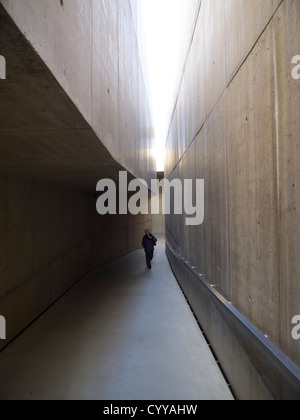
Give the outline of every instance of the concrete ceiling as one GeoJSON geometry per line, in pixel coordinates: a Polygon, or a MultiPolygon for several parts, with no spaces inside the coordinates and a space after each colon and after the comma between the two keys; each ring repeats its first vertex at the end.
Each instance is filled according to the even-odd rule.
{"type": "Polygon", "coordinates": [[[102,178],[108,178],[117,179],[119,170],[123,168],[114,160],[43,62],[19,30],[0,4],[0,54],[5,57],[7,65],[7,79],[0,82],[0,175],[24,179],[35,182],[40,182],[75,188],[88,191],[95,191],[96,183],[102,178]]]}

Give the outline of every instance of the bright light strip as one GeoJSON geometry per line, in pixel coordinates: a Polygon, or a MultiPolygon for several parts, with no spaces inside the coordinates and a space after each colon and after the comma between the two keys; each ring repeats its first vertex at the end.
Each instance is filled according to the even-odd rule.
{"type": "Polygon", "coordinates": [[[184,22],[188,22],[186,18],[190,0],[138,0],[141,14],[141,25],[143,38],[142,45],[145,53],[143,59],[146,61],[148,92],[153,121],[156,141],[155,150],[158,171],[163,170],[164,164],[165,143],[167,135],[174,104],[176,92],[184,60],[182,56],[182,33],[184,30],[184,22]]]}

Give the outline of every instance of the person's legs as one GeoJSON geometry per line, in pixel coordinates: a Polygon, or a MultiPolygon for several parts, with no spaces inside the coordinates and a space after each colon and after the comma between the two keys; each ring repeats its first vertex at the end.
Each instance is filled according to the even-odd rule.
{"type": "Polygon", "coordinates": [[[153,268],[151,266],[151,262],[153,258],[153,253],[150,251],[146,251],[146,258],[147,268],[149,269],[153,268]],[[152,254],[152,258],[151,256],[152,254]]]}

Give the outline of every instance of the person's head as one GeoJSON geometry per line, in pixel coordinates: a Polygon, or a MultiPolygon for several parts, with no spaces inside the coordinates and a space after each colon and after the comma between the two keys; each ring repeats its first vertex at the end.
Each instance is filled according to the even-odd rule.
{"type": "Polygon", "coordinates": [[[146,228],[145,233],[148,237],[150,235],[150,231],[151,230],[147,229],[146,228]]]}

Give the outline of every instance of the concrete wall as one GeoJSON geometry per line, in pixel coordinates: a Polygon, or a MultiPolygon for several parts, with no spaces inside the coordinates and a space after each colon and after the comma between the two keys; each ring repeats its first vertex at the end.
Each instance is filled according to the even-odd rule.
{"type": "MultiPolygon", "coordinates": [[[[195,229],[186,227],[182,216],[167,217],[167,237],[172,247],[211,284],[216,285],[216,290],[290,358],[300,366],[300,343],[292,339],[292,318],[300,312],[299,215],[299,129],[300,83],[292,78],[292,57],[300,52],[300,2],[291,0],[257,0],[203,0],[191,50],[170,129],[167,145],[166,176],[170,178],[205,178],[205,220],[203,225],[195,229]]],[[[189,276],[172,257],[171,261],[201,322],[205,325],[209,337],[239,398],[279,398],[288,397],[281,382],[266,379],[267,364],[262,357],[256,361],[250,343],[245,344],[233,325],[227,325],[222,314],[209,300],[203,303],[200,284],[195,286],[189,276]]]]}
{"type": "Polygon", "coordinates": [[[103,178],[118,179],[119,171],[127,169],[131,180],[135,174],[147,180],[153,178],[155,166],[151,153],[152,133],[147,97],[138,56],[137,44],[128,1],[77,1],[73,0],[19,1],[2,1],[13,17],[13,21],[0,4],[0,25],[1,53],[7,60],[7,78],[0,83],[0,313],[7,321],[7,340],[0,340],[0,349],[7,344],[88,271],[104,263],[141,247],[141,240],[145,229],[151,227],[151,216],[99,216],[96,210],[96,183],[103,178]]]}
{"type": "Polygon", "coordinates": [[[26,0],[21,2],[17,0],[0,0],[17,25],[29,41],[106,148],[117,161],[132,174],[148,181],[154,177],[155,163],[152,155],[153,131],[142,69],[140,61],[135,29],[129,0],[116,1],[96,0],[26,0]]]}
{"type": "Polygon", "coordinates": [[[151,227],[151,218],[147,216],[108,216],[100,217],[96,211],[96,202],[92,195],[55,187],[51,187],[10,178],[0,177],[0,312],[7,320],[7,341],[0,341],[0,349],[4,346],[26,327],[69,288],[86,273],[96,267],[141,247],[141,239],[145,229],[151,227]]]}

